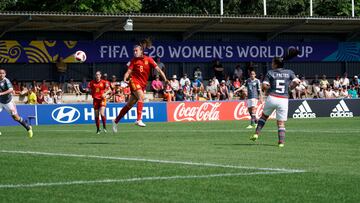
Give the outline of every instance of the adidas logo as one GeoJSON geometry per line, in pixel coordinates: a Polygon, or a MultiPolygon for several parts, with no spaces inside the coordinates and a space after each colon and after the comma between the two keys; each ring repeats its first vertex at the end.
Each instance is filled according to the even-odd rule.
{"type": "Polygon", "coordinates": [[[345,100],[341,100],[332,111],[332,114],[331,112],[330,117],[335,118],[352,117],[353,117],[353,112],[350,111],[348,107],[344,101],[345,100]]]}
{"type": "Polygon", "coordinates": [[[311,108],[310,107],[307,102],[308,101],[303,101],[301,105],[295,110],[295,112],[292,117],[295,118],[316,118],[316,114],[312,112],[311,108]]]}

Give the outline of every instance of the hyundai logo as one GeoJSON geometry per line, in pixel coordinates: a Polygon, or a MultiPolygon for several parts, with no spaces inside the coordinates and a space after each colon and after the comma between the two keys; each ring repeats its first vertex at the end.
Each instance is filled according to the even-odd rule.
{"type": "Polygon", "coordinates": [[[72,123],[79,119],[80,115],[80,113],[76,108],[69,106],[62,106],[57,108],[52,111],[52,118],[56,121],[60,123],[69,124],[67,123],[72,123]]]}

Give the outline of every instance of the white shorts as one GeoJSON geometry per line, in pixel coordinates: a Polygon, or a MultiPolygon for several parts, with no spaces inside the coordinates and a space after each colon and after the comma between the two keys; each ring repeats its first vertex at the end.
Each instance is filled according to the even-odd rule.
{"type": "Polygon", "coordinates": [[[16,115],[17,113],[16,105],[15,104],[13,100],[10,101],[10,102],[6,104],[0,103],[0,111],[1,113],[2,109],[4,109],[11,115],[16,115]]]}
{"type": "Polygon", "coordinates": [[[246,103],[247,101],[247,106],[248,108],[252,107],[256,107],[258,102],[258,99],[254,98],[252,99],[247,99],[246,103]]]}
{"type": "Polygon", "coordinates": [[[275,109],[276,111],[276,119],[279,121],[287,121],[288,113],[288,99],[286,98],[282,98],[276,97],[269,95],[266,100],[263,112],[266,116],[270,116],[275,109]]]}

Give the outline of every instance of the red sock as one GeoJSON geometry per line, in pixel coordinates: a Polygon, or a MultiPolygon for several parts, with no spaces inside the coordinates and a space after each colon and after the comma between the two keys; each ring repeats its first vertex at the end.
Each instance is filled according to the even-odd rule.
{"type": "Polygon", "coordinates": [[[99,117],[95,117],[96,126],[99,131],[100,123],[99,117]]]}
{"type": "Polygon", "coordinates": [[[144,103],[141,101],[140,103],[140,100],[137,104],[137,120],[141,120],[142,116],[142,112],[144,103]]]}
{"type": "Polygon", "coordinates": [[[103,125],[103,128],[106,129],[106,116],[101,116],[102,121],[103,125]]]}
{"type": "Polygon", "coordinates": [[[118,123],[125,115],[131,108],[126,105],[121,109],[121,110],[118,116],[116,117],[115,122],[116,123],[118,123]]]}

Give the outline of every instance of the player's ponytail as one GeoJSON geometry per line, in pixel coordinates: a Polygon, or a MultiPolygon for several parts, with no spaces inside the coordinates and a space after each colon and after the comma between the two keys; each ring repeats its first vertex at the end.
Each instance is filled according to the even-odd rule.
{"type": "Polygon", "coordinates": [[[146,38],[140,41],[137,45],[138,47],[139,45],[142,49],[143,50],[146,48],[150,48],[152,45],[152,41],[149,37],[147,38],[146,38]]]}

